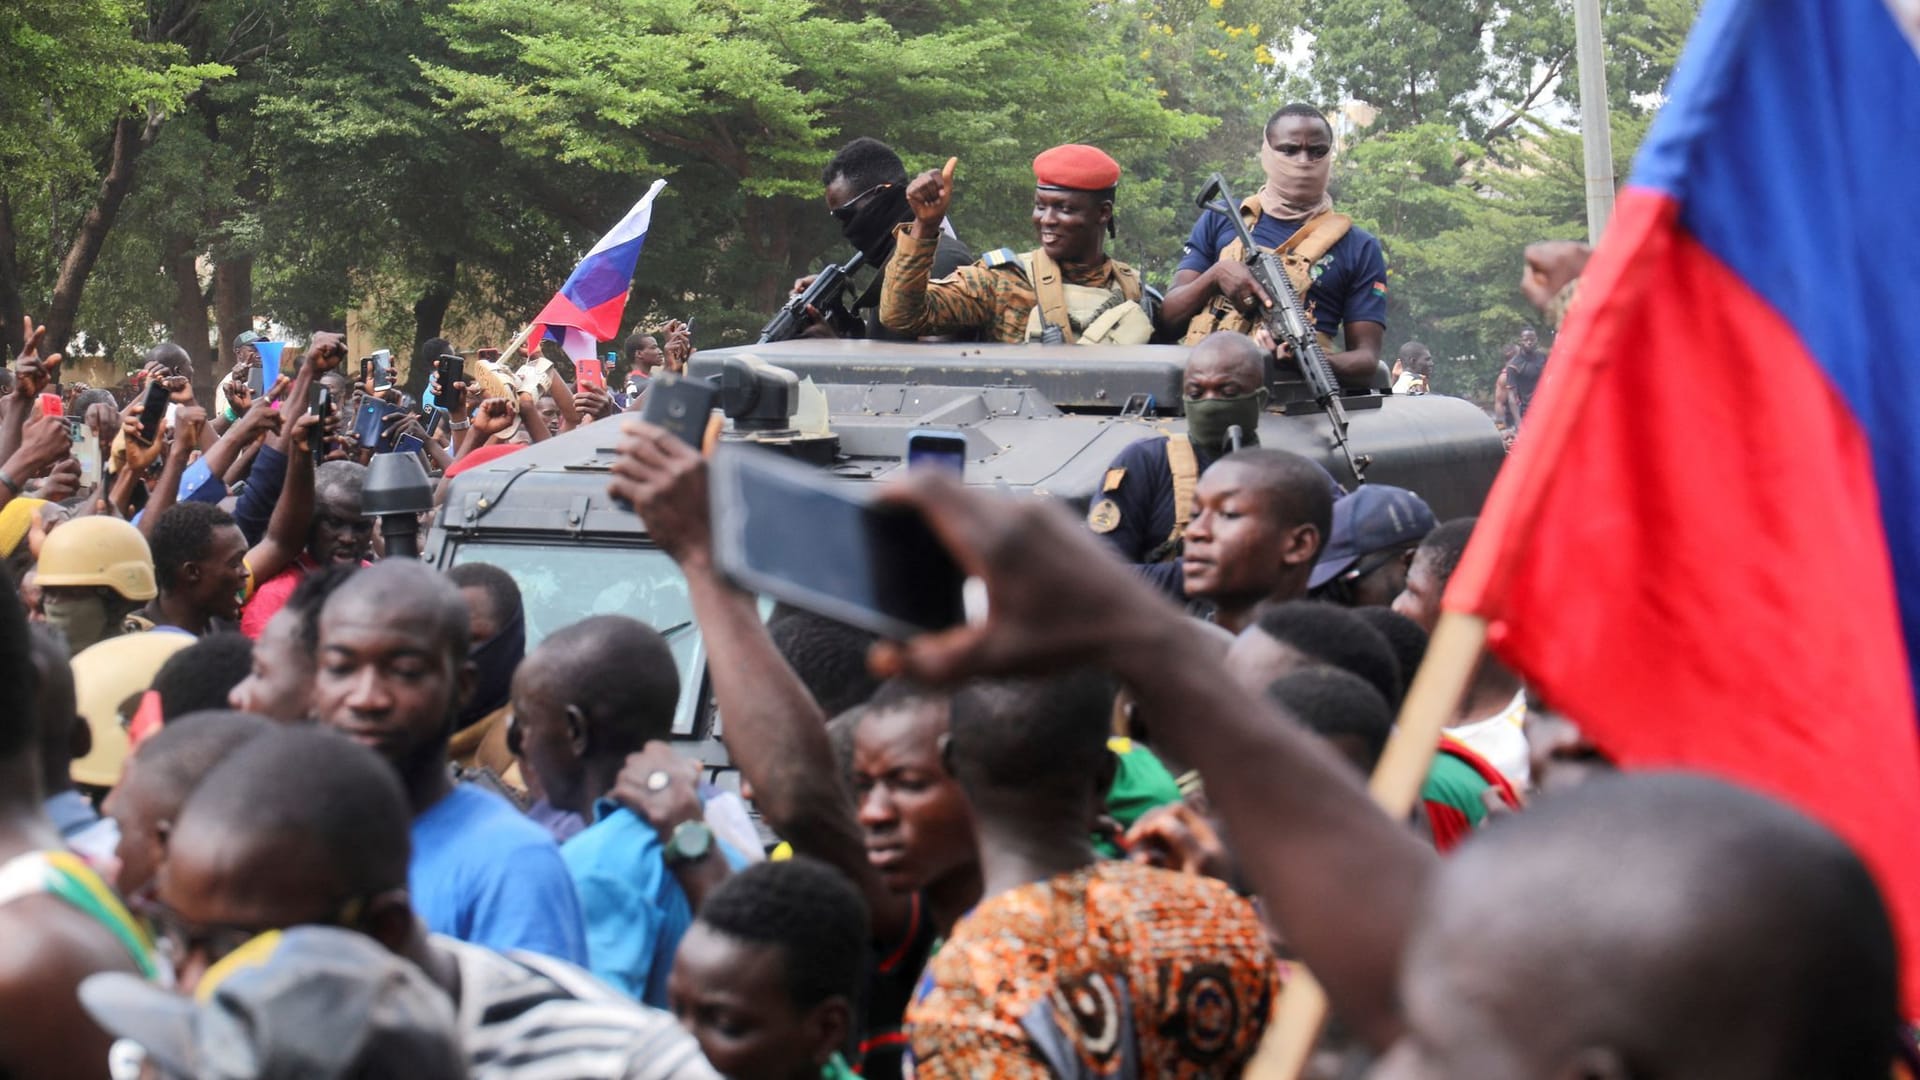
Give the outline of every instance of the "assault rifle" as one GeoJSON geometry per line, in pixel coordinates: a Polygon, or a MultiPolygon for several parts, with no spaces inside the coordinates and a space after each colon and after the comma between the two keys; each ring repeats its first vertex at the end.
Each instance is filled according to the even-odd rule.
{"type": "Polygon", "coordinates": [[[1304,307],[1279,258],[1257,246],[1241,214],[1240,203],[1228,189],[1222,174],[1214,173],[1195,202],[1201,209],[1215,211],[1231,222],[1242,245],[1243,258],[1256,282],[1274,303],[1261,316],[1275,342],[1288,348],[1315,400],[1331,421],[1334,438],[1358,481],[1363,482],[1370,456],[1354,456],[1347,439],[1348,418],[1341,400],[1337,377],[1319,344],[1313,324],[1306,319],[1304,307]]]}
{"type": "Polygon", "coordinates": [[[816,310],[822,319],[844,336],[858,326],[858,321],[845,306],[845,295],[853,275],[864,264],[864,254],[857,253],[845,264],[829,264],[819,272],[807,289],[790,299],[763,328],[756,344],[765,344],[788,340],[798,336],[812,320],[808,309],[816,310]]]}

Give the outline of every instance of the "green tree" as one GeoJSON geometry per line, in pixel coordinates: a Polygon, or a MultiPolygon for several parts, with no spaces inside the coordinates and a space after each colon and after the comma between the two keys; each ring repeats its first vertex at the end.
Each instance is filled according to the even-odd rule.
{"type": "Polygon", "coordinates": [[[148,4],[130,0],[15,0],[0,8],[0,325],[9,349],[18,347],[20,317],[30,306],[48,325],[51,348],[64,347],[73,331],[86,282],[131,190],[141,156],[150,148],[169,117],[208,82],[231,73],[231,63],[246,59],[247,45],[237,42],[220,58],[196,57],[180,41],[194,34],[202,5],[192,0],[148,4]]]}

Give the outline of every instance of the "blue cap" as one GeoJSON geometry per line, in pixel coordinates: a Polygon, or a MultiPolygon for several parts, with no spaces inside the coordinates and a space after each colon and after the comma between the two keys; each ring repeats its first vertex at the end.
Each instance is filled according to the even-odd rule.
{"type": "Polygon", "coordinates": [[[1424,500],[1408,489],[1368,482],[1334,503],[1331,534],[1310,577],[1308,589],[1318,589],[1370,554],[1418,543],[1438,524],[1436,517],[1424,500]]]}

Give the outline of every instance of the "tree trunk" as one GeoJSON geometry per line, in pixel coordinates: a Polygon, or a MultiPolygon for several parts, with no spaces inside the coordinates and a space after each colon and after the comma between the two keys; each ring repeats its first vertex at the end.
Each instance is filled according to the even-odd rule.
{"type": "Polygon", "coordinates": [[[173,298],[170,324],[171,338],[186,350],[194,364],[193,386],[197,400],[210,408],[214,400],[214,389],[223,379],[230,365],[222,366],[215,362],[214,350],[210,347],[207,299],[200,285],[197,267],[198,246],[195,237],[186,233],[176,233],[168,237],[164,255],[164,270],[173,283],[173,298]]]}
{"type": "Polygon", "coordinates": [[[240,333],[252,329],[251,269],[253,260],[250,254],[239,254],[223,259],[215,264],[213,280],[214,308],[218,334],[216,367],[222,372],[230,371],[234,362],[231,343],[240,333]]]}
{"type": "Polygon", "coordinates": [[[407,357],[395,359],[408,365],[405,387],[407,392],[418,399],[425,390],[432,365],[412,362],[423,344],[430,339],[443,336],[444,321],[455,295],[458,266],[457,258],[448,252],[434,255],[428,281],[413,308],[415,329],[412,348],[407,357]]]}
{"type": "Polygon", "coordinates": [[[60,265],[45,323],[47,328],[45,352],[64,350],[73,333],[84,287],[133,182],[138,158],[151,146],[164,121],[163,115],[151,109],[146,117],[124,117],[114,124],[107,166],[93,202],[86,211],[60,265]]]}
{"type": "Polygon", "coordinates": [[[5,357],[10,358],[18,354],[24,343],[21,336],[22,320],[25,315],[24,293],[18,270],[17,240],[9,195],[0,191],[0,343],[4,343],[5,357]]]}

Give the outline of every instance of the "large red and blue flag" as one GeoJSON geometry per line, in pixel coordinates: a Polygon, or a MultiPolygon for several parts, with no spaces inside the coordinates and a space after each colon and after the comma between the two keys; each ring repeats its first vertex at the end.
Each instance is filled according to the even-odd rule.
{"type": "Polygon", "coordinates": [[[1920,749],[1914,693],[1920,642],[1920,51],[1920,19],[1909,0],[1708,0],[1554,351],[1547,380],[1445,599],[1445,607],[1486,617],[1489,646],[1626,767],[1682,766],[1712,772],[1794,803],[1843,835],[1872,867],[1900,931],[1909,1011],[1920,1002],[1920,749]]]}
{"type": "Polygon", "coordinates": [[[529,339],[531,352],[544,338],[558,341],[567,354],[575,360],[595,356],[598,342],[616,337],[640,254],[649,229],[654,199],[666,183],[657,179],[634,207],[587,254],[536,318],[529,339]]]}

